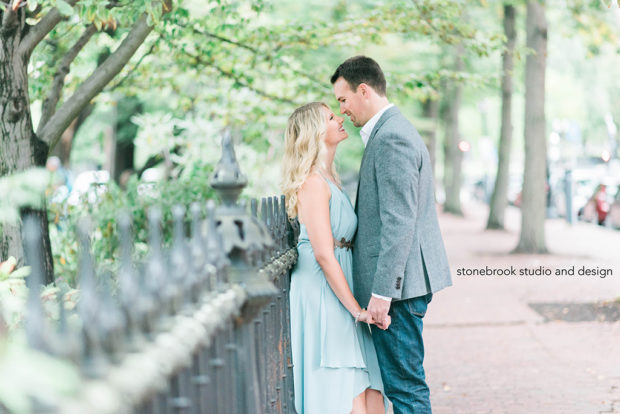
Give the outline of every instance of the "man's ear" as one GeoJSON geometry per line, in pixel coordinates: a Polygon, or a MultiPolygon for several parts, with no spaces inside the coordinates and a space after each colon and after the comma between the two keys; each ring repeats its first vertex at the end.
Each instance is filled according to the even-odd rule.
{"type": "Polygon", "coordinates": [[[358,87],[358,89],[363,97],[368,97],[369,94],[368,85],[364,83],[360,83],[360,84],[358,87]]]}

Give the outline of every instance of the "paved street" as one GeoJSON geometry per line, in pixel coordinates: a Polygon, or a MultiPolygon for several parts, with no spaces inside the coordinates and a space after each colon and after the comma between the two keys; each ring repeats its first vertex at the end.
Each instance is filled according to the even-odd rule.
{"type": "Polygon", "coordinates": [[[544,321],[543,317],[529,307],[528,303],[565,302],[592,302],[617,299],[620,295],[620,232],[582,223],[571,226],[560,220],[547,220],[547,246],[553,254],[533,256],[508,254],[518,242],[519,210],[512,208],[507,212],[508,231],[484,231],[487,207],[480,205],[469,205],[464,219],[442,214],[440,219],[453,274],[454,286],[437,294],[431,304],[425,321],[426,369],[435,414],[564,414],[620,413],[620,322],[584,322],[544,321]],[[590,269],[600,274],[602,269],[610,269],[613,274],[602,278],[598,276],[456,276],[457,269],[508,268],[512,265],[517,272],[524,269],[543,271],[547,269],[590,269]]]}

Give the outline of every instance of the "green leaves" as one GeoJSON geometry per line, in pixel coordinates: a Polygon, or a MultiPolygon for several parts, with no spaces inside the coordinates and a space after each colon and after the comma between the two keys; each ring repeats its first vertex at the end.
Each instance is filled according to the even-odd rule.
{"type": "Polygon", "coordinates": [[[37,0],[28,0],[27,3],[28,10],[31,12],[34,12],[38,6],[39,5],[39,1],[37,0]]]}
{"type": "Polygon", "coordinates": [[[10,278],[17,279],[22,279],[30,274],[30,267],[26,266],[15,270],[17,263],[16,257],[10,256],[7,261],[0,263],[0,281],[5,280],[10,278]]]}
{"type": "Polygon", "coordinates": [[[43,206],[43,195],[46,188],[49,183],[50,175],[45,169],[37,168],[25,171],[21,173],[3,177],[0,178],[0,224],[4,223],[15,224],[19,223],[19,208],[29,206],[27,207],[40,208],[43,206]]]}
{"type": "Polygon", "coordinates": [[[0,263],[0,278],[6,278],[12,272],[15,267],[17,263],[17,261],[15,257],[11,256],[7,261],[0,263]]]}
{"type": "Polygon", "coordinates": [[[158,24],[163,14],[163,10],[162,8],[167,6],[163,2],[159,3],[154,3],[150,1],[146,1],[147,24],[152,25],[158,24]]]}
{"type": "Polygon", "coordinates": [[[56,0],[56,6],[61,15],[68,17],[69,16],[73,15],[74,11],[73,7],[64,0],[56,0]]]}
{"type": "Polygon", "coordinates": [[[69,362],[29,348],[24,337],[21,335],[13,340],[1,343],[0,364],[0,405],[12,413],[26,413],[36,411],[35,400],[29,396],[37,394],[41,400],[54,401],[60,397],[74,396],[79,391],[81,379],[77,367],[69,362]]]}

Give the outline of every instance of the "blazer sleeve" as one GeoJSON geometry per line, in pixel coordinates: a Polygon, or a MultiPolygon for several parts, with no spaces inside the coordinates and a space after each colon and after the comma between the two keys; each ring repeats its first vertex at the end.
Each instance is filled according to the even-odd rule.
{"type": "Polygon", "coordinates": [[[398,134],[390,134],[384,137],[378,142],[381,146],[374,163],[378,192],[380,223],[380,247],[376,270],[373,281],[372,293],[398,299],[402,297],[401,283],[414,238],[414,232],[417,216],[418,192],[418,184],[421,166],[421,157],[414,147],[412,141],[398,134]]]}

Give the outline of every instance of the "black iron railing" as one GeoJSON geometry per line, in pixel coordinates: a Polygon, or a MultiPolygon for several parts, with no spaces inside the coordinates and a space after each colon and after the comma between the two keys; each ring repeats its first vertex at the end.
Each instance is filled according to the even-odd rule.
{"type": "Polygon", "coordinates": [[[230,135],[223,138],[223,156],[214,173],[212,184],[219,194],[223,204],[206,203],[206,218],[199,203],[189,207],[189,218],[185,207],[178,206],[173,209],[174,237],[170,249],[162,249],[162,213],[155,207],[149,211],[149,253],[145,263],[132,262],[131,223],[128,215],[121,213],[118,220],[118,232],[121,246],[120,267],[117,275],[99,274],[90,251],[89,223],[85,219],[78,227],[80,249],[78,324],[70,323],[62,305],[58,324],[52,325],[45,317],[40,297],[40,286],[43,274],[37,226],[25,221],[27,261],[32,265],[26,324],[29,346],[74,363],[82,374],[79,389],[66,395],[52,396],[44,392],[30,394],[36,412],[57,413],[212,413],[216,414],[293,413],[293,385],[290,343],[289,301],[289,273],[297,258],[294,244],[298,233],[287,220],[283,196],[263,198],[259,209],[257,200],[252,200],[248,213],[245,205],[236,201],[246,183],[237,163],[230,135]]]}

